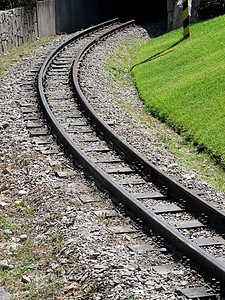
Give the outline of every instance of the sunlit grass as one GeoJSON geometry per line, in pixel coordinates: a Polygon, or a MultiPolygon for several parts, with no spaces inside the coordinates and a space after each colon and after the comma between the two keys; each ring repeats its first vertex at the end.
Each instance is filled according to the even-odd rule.
{"type": "Polygon", "coordinates": [[[220,17],[191,26],[191,38],[183,40],[183,29],[180,29],[151,40],[143,46],[141,48],[132,65],[132,73],[141,98],[148,108],[150,112],[171,126],[177,131],[182,133],[185,138],[191,141],[197,146],[199,150],[205,150],[218,162],[225,167],[225,52],[225,41],[224,36],[225,16],[220,17]]]}
{"type": "MultiPolygon", "coordinates": [[[[200,151],[196,147],[194,143],[183,134],[178,136],[166,123],[162,123],[151,115],[147,107],[141,111],[134,110],[130,102],[123,98],[123,99],[115,97],[115,98],[123,110],[128,113],[141,124],[149,128],[157,128],[159,139],[159,143],[164,145],[165,148],[176,156],[176,161],[180,164],[196,172],[205,182],[209,182],[215,187],[223,191],[225,190],[225,173],[212,157],[210,157],[206,151],[200,151]]],[[[145,42],[144,40],[129,39],[123,43],[122,47],[117,48],[108,56],[105,68],[107,72],[103,75],[108,77],[111,88],[113,87],[116,95],[118,87],[132,85],[132,79],[130,75],[130,71],[133,65],[133,61],[140,48],[145,42]]],[[[180,36],[182,38],[182,30],[179,30],[180,36]]]]}

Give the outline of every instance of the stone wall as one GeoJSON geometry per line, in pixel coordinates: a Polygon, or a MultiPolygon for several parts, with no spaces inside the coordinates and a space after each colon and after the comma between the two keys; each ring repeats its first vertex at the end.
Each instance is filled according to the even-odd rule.
{"type": "MultiPolygon", "coordinates": [[[[183,26],[183,11],[182,0],[167,0],[167,5],[168,25],[168,30],[173,30],[183,26]]],[[[189,11],[190,23],[195,23],[199,21],[198,11],[200,7],[200,0],[188,0],[189,11]]]]}
{"type": "Polygon", "coordinates": [[[36,8],[34,7],[26,8],[28,7],[20,7],[22,8],[17,8],[9,10],[4,11],[0,11],[0,53],[5,52],[13,48],[34,40],[38,35],[37,17],[36,8]]]}

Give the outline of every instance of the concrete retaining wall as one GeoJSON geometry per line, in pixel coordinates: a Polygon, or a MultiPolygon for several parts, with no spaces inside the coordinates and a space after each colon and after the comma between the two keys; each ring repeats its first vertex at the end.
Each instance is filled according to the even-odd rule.
{"type": "Polygon", "coordinates": [[[17,8],[5,11],[0,11],[0,53],[6,52],[14,47],[16,47],[28,42],[33,41],[38,35],[37,16],[35,7],[27,8],[21,7],[23,8],[17,8]]]}
{"type": "Polygon", "coordinates": [[[37,2],[37,9],[38,29],[38,36],[41,37],[48,37],[52,36],[56,34],[56,19],[55,4],[55,0],[43,0],[37,2]]]}
{"type": "Polygon", "coordinates": [[[96,24],[114,17],[118,16],[118,10],[117,12],[118,5],[117,0],[106,0],[108,1],[102,0],[39,0],[37,3],[38,29],[40,36],[45,37],[51,36],[55,34],[64,33],[70,33],[90,26],[96,24]]]}

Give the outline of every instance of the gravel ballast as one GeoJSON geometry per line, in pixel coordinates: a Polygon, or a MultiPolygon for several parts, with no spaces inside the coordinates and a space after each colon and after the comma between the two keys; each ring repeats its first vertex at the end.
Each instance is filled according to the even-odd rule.
{"type": "Polygon", "coordinates": [[[197,173],[193,170],[189,170],[177,162],[177,158],[167,150],[160,137],[162,130],[166,131],[170,138],[170,129],[152,118],[149,122],[153,122],[153,126],[144,126],[138,118],[133,117],[122,109],[123,105],[127,103],[131,108],[132,116],[134,116],[134,112],[139,113],[146,113],[144,107],[143,103],[139,98],[131,77],[129,73],[124,74],[124,80],[127,84],[119,84],[113,78],[114,74],[110,73],[105,67],[110,56],[114,54],[115,49],[122,47],[124,42],[134,39],[139,40],[148,39],[157,36],[157,33],[162,32],[164,22],[160,22],[153,25],[139,26],[131,27],[122,32],[116,33],[103,42],[98,44],[90,53],[86,55],[82,63],[80,77],[81,86],[85,95],[91,104],[98,113],[106,122],[114,120],[115,125],[112,129],[121,136],[130,144],[147,158],[153,164],[188,188],[199,192],[202,198],[210,202],[219,209],[224,210],[225,200],[225,194],[215,189],[206,182],[200,179],[197,173]],[[119,103],[122,103],[121,107],[119,103]]]}
{"type": "MultiPolygon", "coordinates": [[[[177,289],[189,286],[204,286],[208,283],[189,267],[181,265],[171,253],[151,235],[147,236],[127,217],[116,209],[107,193],[99,190],[93,181],[88,179],[82,169],[76,168],[50,134],[44,138],[30,137],[21,108],[21,103],[28,103],[37,110],[38,104],[35,83],[37,72],[48,53],[68,37],[58,37],[55,41],[41,47],[12,66],[1,80],[0,95],[1,139],[0,204],[1,230],[0,253],[0,286],[9,292],[12,299],[165,299],[187,299],[177,294],[177,289]],[[48,140],[52,142],[51,149],[57,150],[58,154],[45,155],[43,150],[47,151],[49,146],[38,145],[41,140],[48,140]],[[145,251],[135,251],[133,246],[142,244],[150,247],[145,251]],[[155,266],[162,265],[169,265],[168,269],[161,270],[155,266]],[[108,218],[105,211],[113,211],[113,216],[108,218]],[[126,233],[124,226],[128,226],[131,233],[126,233]],[[122,225],[124,233],[119,233],[122,225]]],[[[114,119],[116,123],[115,130],[160,168],[169,174],[178,177],[187,187],[200,189],[203,193],[203,197],[222,208],[224,204],[223,195],[209,185],[198,179],[194,173],[177,164],[172,154],[162,147],[156,147],[157,141],[156,129],[152,131],[140,125],[119,107],[117,99],[125,97],[139,110],[143,109],[135,90],[131,84],[118,90],[116,96],[114,87],[110,88],[108,84],[108,76],[104,68],[105,60],[110,51],[120,46],[123,40],[130,37],[149,38],[146,29],[141,27],[131,27],[107,40],[106,44],[101,43],[94,50],[93,57],[87,56],[83,68],[89,71],[84,74],[83,80],[93,87],[98,101],[89,100],[104,119],[114,119]],[[98,80],[93,79],[98,73],[98,80]]],[[[37,115],[49,131],[40,114],[37,115]]]]}

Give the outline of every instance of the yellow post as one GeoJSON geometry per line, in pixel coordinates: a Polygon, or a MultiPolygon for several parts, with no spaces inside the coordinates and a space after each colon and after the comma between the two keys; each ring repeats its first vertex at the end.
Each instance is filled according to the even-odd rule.
{"type": "Polygon", "coordinates": [[[188,0],[182,0],[183,6],[183,19],[184,35],[184,39],[189,37],[190,36],[189,29],[189,19],[188,4],[188,0]]]}

